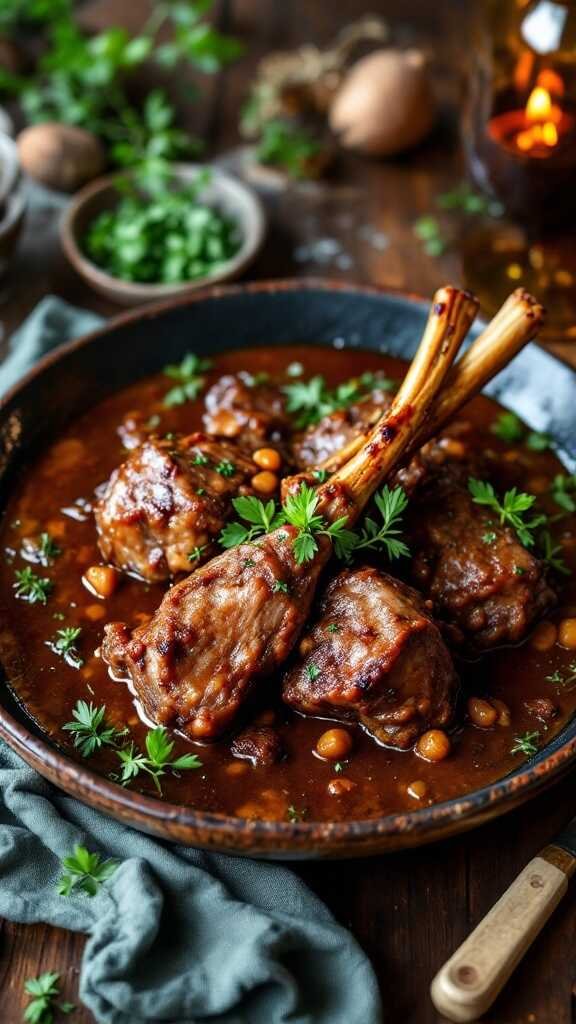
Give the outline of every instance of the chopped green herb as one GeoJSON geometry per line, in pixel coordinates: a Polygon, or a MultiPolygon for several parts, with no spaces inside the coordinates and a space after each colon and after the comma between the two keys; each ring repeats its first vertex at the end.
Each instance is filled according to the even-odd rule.
{"type": "Polygon", "coordinates": [[[208,465],[210,461],[208,456],[201,451],[197,451],[194,455],[192,461],[193,465],[198,465],[203,466],[208,465]]]}
{"type": "Polygon", "coordinates": [[[497,534],[492,531],[488,531],[482,535],[482,540],[484,544],[490,545],[494,543],[497,538],[497,534]]]}
{"type": "Polygon", "coordinates": [[[78,669],[84,664],[84,662],[78,651],[76,642],[80,636],[82,631],[80,627],[65,627],[56,631],[55,638],[46,642],[47,646],[55,653],[63,658],[72,667],[78,669]]]}
{"type": "Polygon", "coordinates": [[[200,357],[193,353],[188,353],[179,364],[171,364],[164,367],[163,374],[179,382],[164,395],[164,405],[168,407],[185,404],[187,401],[197,399],[207,380],[202,374],[212,366],[211,360],[200,357]]]}
{"type": "Polygon", "coordinates": [[[324,469],[316,469],[312,471],[312,477],[319,483],[324,483],[328,477],[328,471],[324,469]]]}
{"type": "Polygon", "coordinates": [[[127,728],[119,729],[106,723],[106,705],[98,707],[78,699],[72,713],[74,720],[62,725],[63,730],[73,734],[74,745],[83,757],[88,758],[104,746],[117,747],[120,741],[128,732],[127,728]]]}
{"type": "Polygon", "coordinates": [[[335,762],[334,767],[334,772],[338,774],[343,772],[344,768],[341,762],[337,761],[339,762],[335,762]]]}
{"type": "Polygon", "coordinates": [[[297,810],[294,805],[290,805],[287,809],[287,816],[288,820],[292,823],[297,823],[305,819],[308,813],[306,808],[304,808],[297,810]]]}
{"type": "Polygon", "coordinates": [[[436,202],[439,207],[446,210],[456,210],[472,215],[486,215],[497,218],[503,215],[504,211],[503,205],[493,199],[475,191],[468,182],[461,182],[454,188],[437,196],[436,202]]]}
{"type": "Polygon", "coordinates": [[[554,478],[551,488],[551,492],[553,499],[565,512],[572,513],[576,512],[576,474],[567,475],[565,474],[557,474],[554,478]]]}
{"type": "Polygon", "coordinates": [[[222,476],[228,478],[233,477],[236,471],[236,467],[230,460],[222,460],[214,467],[216,472],[222,476]]]}
{"type": "Polygon", "coordinates": [[[257,563],[252,559],[249,558],[244,560],[243,565],[243,566],[248,568],[250,567],[254,567],[257,563]]]}
{"type": "Polygon", "coordinates": [[[274,593],[281,592],[287,594],[289,593],[289,587],[287,583],[283,581],[279,580],[275,580],[272,589],[274,593]]]}
{"type": "Polygon", "coordinates": [[[338,633],[341,631],[341,627],[337,624],[336,623],[332,623],[327,626],[327,632],[333,634],[338,633]]]}
{"type": "Polygon", "coordinates": [[[525,429],[522,423],[515,413],[508,411],[503,411],[499,415],[491,427],[491,431],[498,437],[505,442],[513,444],[522,440],[525,433],[525,429]]]}
{"type": "Polygon", "coordinates": [[[305,428],[319,421],[326,415],[338,410],[344,409],[366,397],[376,388],[386,391],[392,390],[397,386],[395,381],[380,374],[368,372],[344,382],[333,389],[329,389],[324,378],[318,375],[306,381],[296,381],[283,387],[283,391],[287,398],[286,409],[289,414],[296,414],[295,425],[299,428],[305,428]]]}
{"type": "Polygon", "coordinates": [[[220,534],[219,541],[224,548],[230,548],[243,543],[249,543],[260,535],[269,533],[284,521],[281,512],[277,510],[275,502],[271,499],[265,503],[261,500],[252,496],[242,496],[232,500],[232,505],[241,518],[249,525],[245,526],[240,522],[236,521],[226,525],[220,534]]]}
{"type": "Polygon", "coordinates": [[[548,434],[535,431],[530,431],[527,436],[525,443],[527,448],[533,451],[543,451],[553,446],[553,440],[548,434]]]}
{"type": "Polygon", "coordinates": [[[556,669],[552,674],[545,676],[546,681],[561,687],[565,690],[569,691],[575,688],[576,682],[576,661],[574,661],[569,664],[567,671],[561,671],[560,669],[556,669]]]}
{"type": "Polygon", "coordinates": [[[193,563],[194,562],[199,561],[207,547],[210,545],[207,544],[203,545],[194,547],[187,557],[189,562],[193,563]]]}
{"type": "Polygon", "coordinates": [[[414,223],[413,228],[414,233],[418,239],[422,242],[425,252],[432,257],[436,257],[441,255],[449,248],[449,243],[443,234],[441,227],[437,218],[432,216],[427,215],[420,218],[414,223]]]}
{"type": "Polygon", "coordinates": [[[15,570],[15,577],[16,581],[13,585],[15,590],[15,596],[31,604],[40,603],[46,605],[48,596],[53,588],[53,584],[51,580],[47,578],[41,578],[32,571],[31,567],[27,567],[22,570],[15,570]]]}
{"type": "Polygon", "coordinates": [[[44,532],[40,534],[38,545],[38,561],[44,566],[48,566],[61,554],[61,550],[48,532],[44,532]]]}
{"type": "Polygon", "coordinates": [[[341,555],[346,560],[361,550],[371,549],[378,550],[384,548],[389,559],[394,559],[408,556],[410,552],[405,542],[400,539],[400,522],[408,504],[408,499],[400,485],[391,490],[386,484],[382,490],[374,495],[374,501],[382,519],[381,525],[369,516],[365,516],[359,535],[352,531],[347,531],[340,545],[341,555]]]}
{"type": "Polygon", "coordinates": [[[301,376],[304,372],[304,367],[302,363],[296,361],[291,363],[290,363],[286,370],[286,375],[293,378],[301,376]]]}
{"type": "Polygon", "coordinates": [[[532,756],[537,753],[539,745],[540,735],[540,731],[536,731],[523,734],[514,738],[513,745],[511,749],[511,754],[521,753],[527,756],[532,756]]]}
{"type": "Polygon", "coordinates": [[[513,488],[505,493],[502,503],[498,498],[492,484],[470,478],[468,484],[469,490],[475,503],[489,508],[498,515],[500,523],[508,525],[515,530],[522,544],[526,547],[534,546],[534,532],[537,527],[543,525],[546,521],[546,515],[538,514],[529,519],[525,518],[526,513],[531,510],[536,500],[534,496],[526,493],[518,492],[517,488],[513,488]]]}
{"type": "Polygon", "coordinates": [[[58,1011],[67,1015],[75,1009],[74,1003],[66,1002],[56,1002],[60,994],[60,974],[56,972],[47,972],[35,978],[30,978],[25,981],[24,988],[26,994],[32,997],[26,1007],[23,1019],[29,1024],[54,1024],[54,1013],[58,1011]]]}
{"type": "Polygon", "coordinates": [[[197,488],[196,491],[197,496],[202,496],[206,494],[206,489],[201,487],[199,488],[197,488]]]}
{"type": "Polygon", "coordinates": [[[519,565],[515,565],[514,568],[514,574],[518,576],[522,576],[526,573],[526,569],[523,567],[519,565]]]}
{"type": "Polygon", "coordinates": [[[321,142],[314,138],[307,129],[293,122],[279,118],[272,118],[263,124],[261,137],[256,149],[256,159],[263,164],[281,168],[292,177],[296,179],[305,178],[309,172],[311,162],[321,151],[321,142]]]}
{"type": "Polygon", "coordinates": [[[306,665],[306,673],[310,681],[316,680],[320,674],[320,669],[316,664],[311,662],[306,665]]]}
{"type": "Polygon", "coordinates": [[[542,531],[539,537],[539,542],[541,550],[541,556],[544,562],[557,572],[563,575],[571,575],[571,571],[566,564],[562,556],[563,548],[561,544],[555,544],[550,531],[546,529],[542,531]]]}
{"type": "Polygon", "coordinates": [[[62,866],[67,870],[60,879],[57,890],[60,896],[69,896],[74,893],[80,892],[91,897],[95,896],[101,885],[113,875],[119,866],[119,861],[111,859],[103,859],[99,853],[90,853],[83,845],[75,845],[73,854],[62,859],[62,866]]]}
{"type": "Polygon", "coordinates": [[[176,758],[171,758],[175,742],[169,739],[167,730],[163,726],[159,726],[154,729],[148,731],[145,742],[146,754],[142,753],[133,743],[116,752],[121,763],[120,778],[122,785],[127,785],[142,772],[148,774],[153,780],[159,795],[163,795],[159,779],[168,772],[176,774],[182,770],[198,769],[202,767],[202,763],[196,754],[186,754],[176,758]]]}

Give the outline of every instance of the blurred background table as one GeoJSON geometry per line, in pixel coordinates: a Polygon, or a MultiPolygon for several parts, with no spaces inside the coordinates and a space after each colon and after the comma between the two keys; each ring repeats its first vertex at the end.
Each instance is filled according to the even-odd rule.
{"type": "MultiPolygon", "coordinates": [[[[304,275],[339,277],[429,295],[440,283],[462,281],[457,250],[433,259],[426,255],[413,232],[413,221],[433,210],[435,196],[459,183],[463,174],[456,122],[461,70],[467,59],[466,5],[456,0],[377,0],[365,8],[389,17],[397,40],[423,46],[433,54],[435,80],[442,107],[437,132],[417,152],[384,163],[343,155],[331,183],[267,192],[266,200],[271,223],[267,242],[249,276],[257,278],[304,275]],[[378,231],[381,243],[366,245],[355,228],[361,222],[378,231]],[[335,241],[347,257],[341,261],[329,256],[335,241]],[[322,255],[311,241],[332,240],[322,255]]],[[[339,920],[353,931],[372,960],[381,983],[386,1020],[398,1024],[438,1024],[439,1019],[428,997],[429,982],[437,969],[485,913],[532,855],[576,812],[576,794],[570,778],[524,808],[480,830],[422,850],[363,861],[301,865],[296,869],[327,903],[339,920]]],[[[327,44],[341,26],[364,13],[357,0],[288,0],[223,0],[217,6],[217,26],[244,39],[247,55],[220,75],[204,81],[202,100],[184,111],[184,122],[208,142],[208,157],[239,147],[238,112],[258,59],[271,50],[288,48],[307,42],[327,44]]],[[[566,898],[485,1020],[491,1024],[574,1024],[576,1020],[576,918],[572,896],[566,898]]],[[[94,296],[67,265],[57,243],[57,210],[39,203],[29,216],[13,268],[0,293],[1,354],[10,334],[45,293],[55,293],[72,302],[111,316],[119,310],[94,296]]],[[[75,991],[84,938],[41,925],[24,927],[0,922],[0,1018],[4,1024],[16,1024],[22,1017],[24,979],[52,969],[61,972],[67,998],[75,991]]],[[[84,3],[83,19],[97,29],[122,22],[136,31],[149,10],[145,0],[119,5],[112,0],[84,3]]],[[[576,365],[576,349],[558,343],[555,351],[576,365]]],[[[79,1024],[92,1022],[91,1015],[79,1008],[72,1019],[79,1024]]],[[[183,102],[176,89],[173,97],[182,111],[183,102]]]]}

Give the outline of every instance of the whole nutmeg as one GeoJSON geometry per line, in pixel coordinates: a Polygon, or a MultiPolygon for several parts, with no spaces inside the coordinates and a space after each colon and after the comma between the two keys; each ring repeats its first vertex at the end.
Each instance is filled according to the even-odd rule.
{"type": "Polygon", "coordinates": [[[399,51],[391,49],[376,51],[358,61],[350,70],[344,79],[331,104],[329,119],[332,130],[337,134],[342,145],[371,155],[390,156],[401,152],[417,144],[430,132],[434,121],[435,109],[425,56],[418,50],[399,51]]]}
{"type": "Polygon", "coordinates": [[[18,136],[17,142],[21,165],[26,172],[37,181],[50,188],[61,191],[71,192],[98,175],[104,170],[106,163],[105,152],[98,138],[86,130],[73,126],[57,123],[42,123],[25,129],[18,136]]]}

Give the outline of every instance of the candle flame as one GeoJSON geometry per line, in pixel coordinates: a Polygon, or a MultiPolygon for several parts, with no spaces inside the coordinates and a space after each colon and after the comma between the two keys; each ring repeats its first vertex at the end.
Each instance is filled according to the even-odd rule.
{"type": "Polygon", "coordinates": [[[543,86],[536,86],[532,91],[529,97],[526,107],[526,116],[529,121],[543,121],[550,118],[552,111],[552,103],[550,94],[543,86]]]}

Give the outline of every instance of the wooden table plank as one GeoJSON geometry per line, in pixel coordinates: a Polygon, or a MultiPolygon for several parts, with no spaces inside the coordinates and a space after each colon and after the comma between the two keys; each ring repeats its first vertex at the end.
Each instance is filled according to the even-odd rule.
{"type": "MultiPolygon", "coordinates": [[[[409,157],[386,162],[369,161],[348,155],[341,158],[329,187],[298,187],[265,195],[271,226],[267,243],[250,276],[261,278],[305,273],[341,277],[430,294],[440,283],[462,281],[457,252],[450,252],[435,261],[425,255],[413,236],[412,223],[418,216],[433,211],[435,196],[461,178],[462,165],[453,113],[459,83],[454,72],[464,54],[463,6],[456,0],[442,0],[433,6],[421,0],[391,0],[365,9],[384,9],[404,42],[427,41],[435,53],[435,77],[444,109],[435,137],[409,157]],[[337,239],[351,266],[325,265],[297,254],[315,238],[337,239]],[[357,228],[368,224],[390,238],[384,250],[363,241],[357,228]]],[[[300,865],[297,871],[325,900],[342,923],[351,928],[371,958],[380,979],[388,1019],[396,1024],[440,1024],[427,993],[433,973],[481,918],[522,867],[576,809],[572,780],[568,780],[514,814],[477,831],[429,848],[366,861],[300,865]]],[[[309,41],[328,43],[340,26],[364,13],[355,0],[274,3],[264,0],[222,0],[218,7],[220,28],[243,36],[249,55],[213,82],[203,81],[203,102],[188,109],[178,93],[188,125],[207,137],[210,153],[238,147],[237,115],[257,59],[273,48],[285,48],[309,41]]],[[[573,1002],[575,930],[573,895],[568,896],[486,1019],[487,1024],[576,1024],[573,1002]]],[[[54,291],[72,302],[109,314],[117,309],[94,296],[67,266],[58,246],[53,211],[38,209],[30,217],[13,271],[0,297],[0,316],[5,338],[44,294],[54,291]]],[[[50,969],[61,971],[65,996],[75,1001],[84,938],[42,925],[23,927],[4,922],[0,936],[0,1018],[3,1024],[16,1024],[22,1017],[24,979],[50,969]]],[[[145,0],[135,0],[123,10],[112,0],[100,0],[85,7],[92,24],[101,26],[128,16],[136,26],[146,14],[145,0]]],[[[560,351],[576,365],[576,350],[560,345],[560,351]]],[[[91,1015],[80,1009],[73,1020],[89,1024],[91,1015]]]]}

